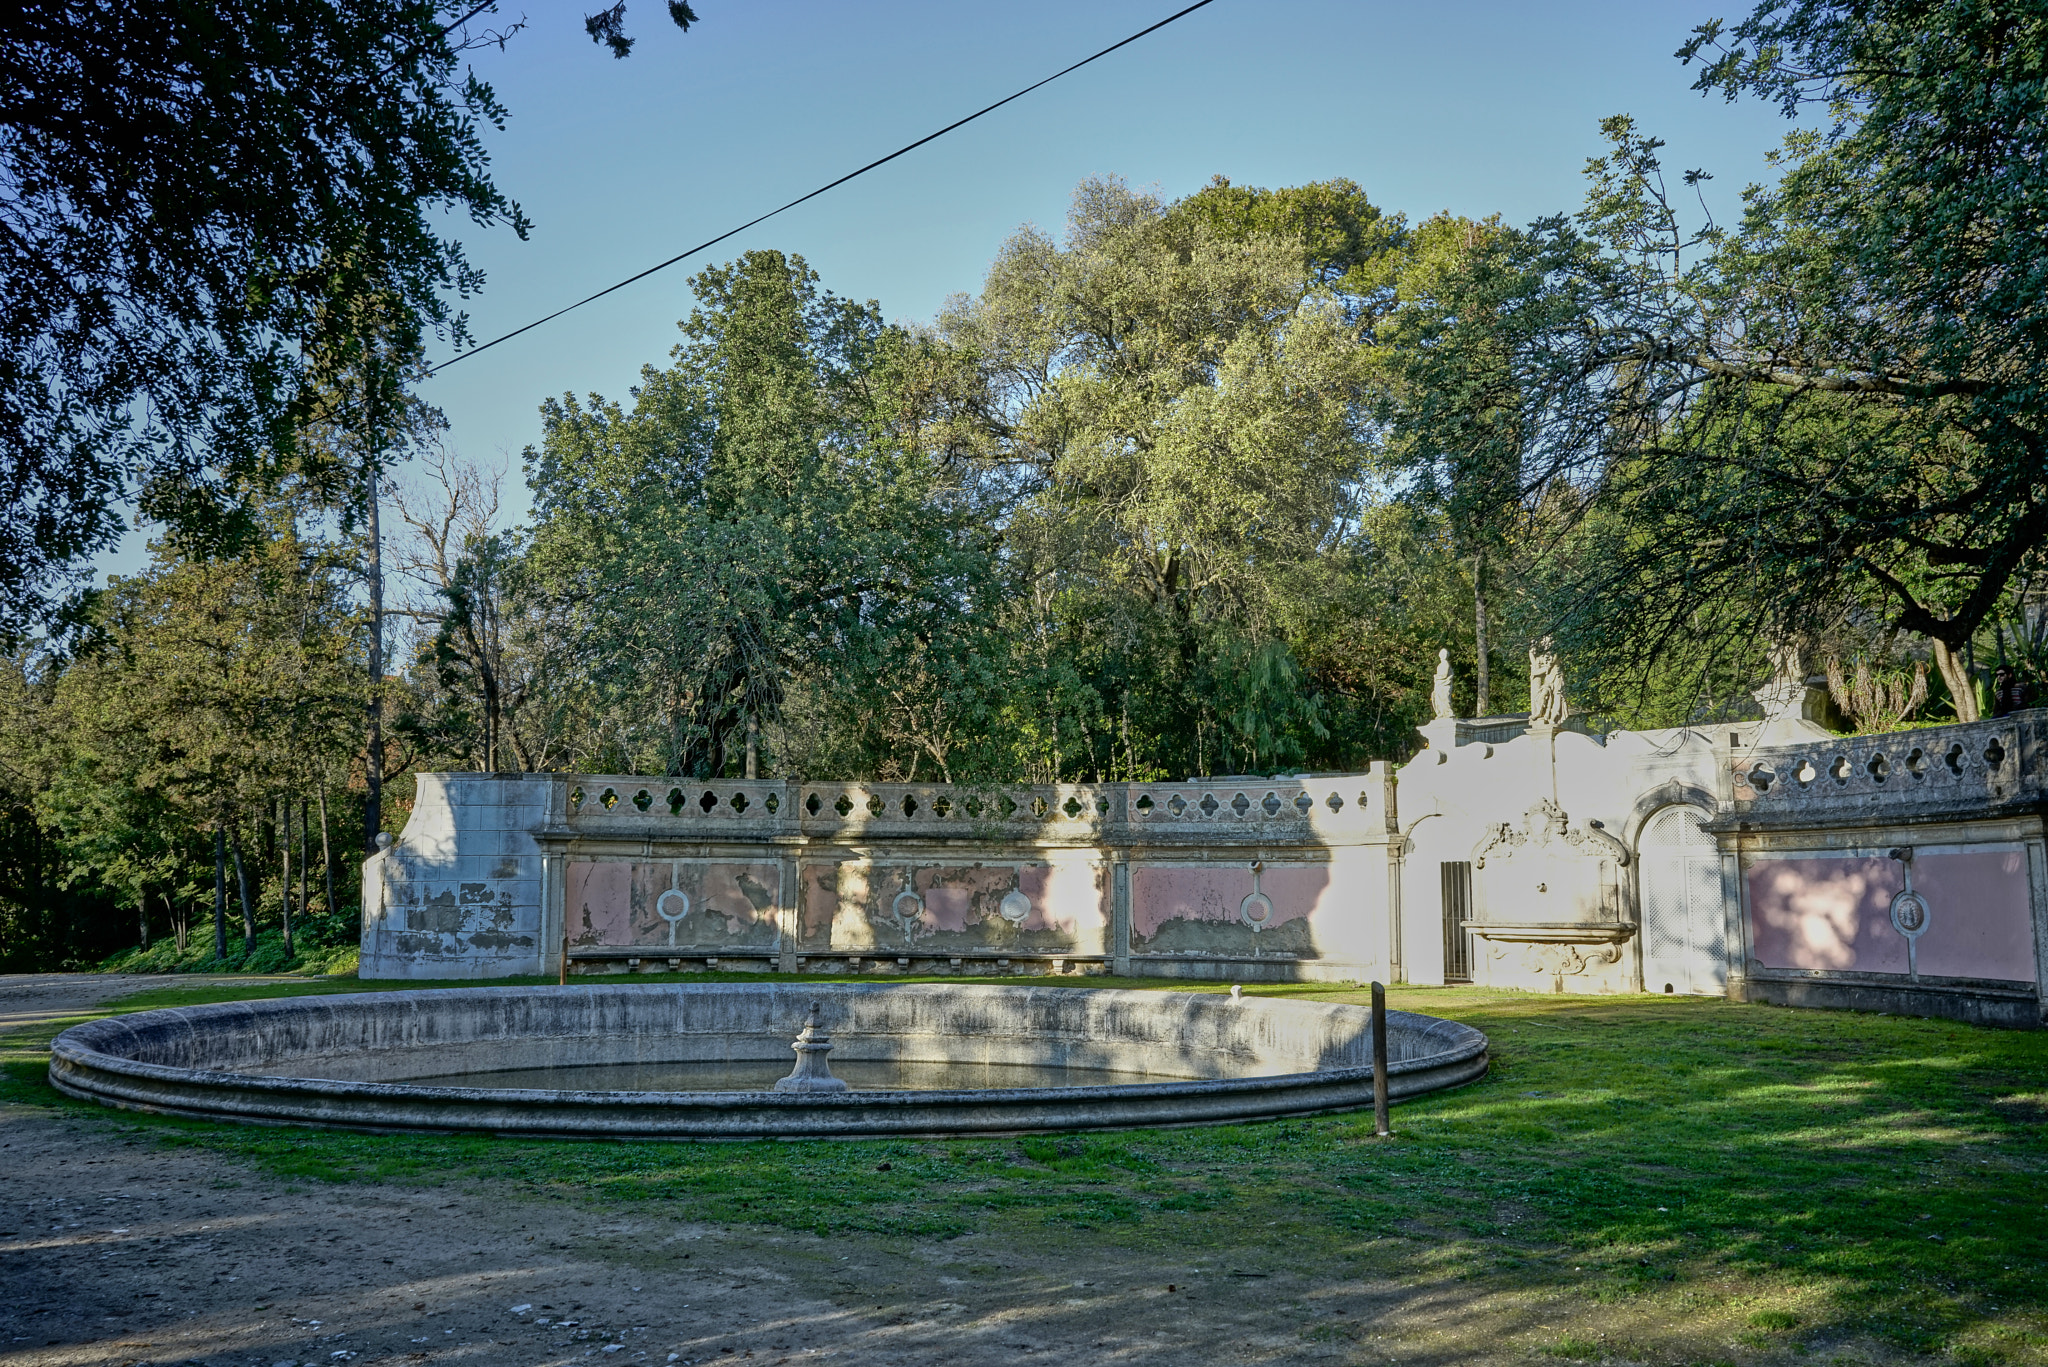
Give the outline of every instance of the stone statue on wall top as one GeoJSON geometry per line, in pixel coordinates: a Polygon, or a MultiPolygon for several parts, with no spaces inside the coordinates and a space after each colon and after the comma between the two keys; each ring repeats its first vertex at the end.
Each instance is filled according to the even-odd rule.
{"type": "Polygon", "coordinates": [[[1434,717],[1439,720],[1454,718],[1455,714],[1452,699],[1453,676],[1447,648],[1440,648],[1438,662],[1436,666],[1431,697],[1434,717]]]}
{"type": "Polygon", "coordinates": [[[1751,694],[1764,712],[1764,726],[1754,735],[1754,744],[1787,744],[1802,740],[1832,738],[1828,727],[1831,705],[1828,690],[1813,685],[1801,645],[1795,641],[1781,640],[1766,648],[1771,667],[1770,679],[1751,694]]]}
{"type": "Polygon", "coordinates": [[[1564,675],[1551,638],[1546,636],[1531,645],[1529,650],[1530,670],[1530,720],[1532,725],[1556,727],[1562,726],[1569,720],[1570,710],[1565,693],[1564,675]]]}

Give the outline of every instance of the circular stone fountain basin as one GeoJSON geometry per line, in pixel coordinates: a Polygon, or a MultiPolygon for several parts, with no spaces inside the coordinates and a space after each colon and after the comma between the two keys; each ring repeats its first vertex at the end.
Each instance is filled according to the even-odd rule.
{"type": "MultiPolygon", "coordinates": [[[[60,1091],[112,1105],[211,1119],[387,1130],[481,1131],[514,1135],[734,1138],[968,1134],[1214,1123],[1360,1107],[1372,1103],[1371,1013],[1352,1005],[1160,991],[936,984],[763,983],[518,987],[400,991],[217,1004],[142,1012],[76,1026],[56,1038],[49,1077],[60,1091]],[[856,1090],[837,1093],[770,1092],[771,1078],[793,1066],[792,1039],[815,1000],[833,1041],[830,1060],[856,1090]],[[573,1085],[579,1077],[610,1084],[664,1076],[743,1080],[738,1090],[665,1090],[573,1085]],[[1018,1081],[1086,1080],[1085,1085],[1004,1085],[1018,1081]]],[[[1388,1011],[1388,1094],[1397,1100],[1481,1078],[1488,1065],[1486,1036],[1466,1025],[1423,1015],[1388,1011]]]]}

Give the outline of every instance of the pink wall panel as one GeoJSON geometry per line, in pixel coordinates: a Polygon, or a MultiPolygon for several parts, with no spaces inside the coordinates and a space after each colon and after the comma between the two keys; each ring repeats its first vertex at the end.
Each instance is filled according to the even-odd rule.
{"type": "Polygon", "coordinates": [[[802,877],[799,933],[799,945],[808,948],[827,948],[831,943],[833,924],[839,905],[838,889],[839,865],[835,862],[805,865],[802,877]]]}
{"type": "Polygon", "coordinates": [[[1107,866],[1092,862],[880,863],[856,860],[808,868],[803,885],[801,944],[809,951],[913,948],[924,952],[1039,951],[1085,954],[1106,953],[1110,900],[1107,866]],[[1020,910],[1014,894],[1023,895],[1022,914],[1014,921],[1003,912],[1020,910]]]}
{"type": "Polygon", "coordinates": [[[1901,865],[1884,857],[1815,857],[1756,860],[1746,872],[1754,957],[1767,968],[1903,973],[1907,970],[1906,942],[1889,925],[1889,905],[1904,885],[1901,865]]]}
{"type": "MultiPolygon", "coordinates": [[[[1769,968],[1906,974],[1908,970],[1907,942],[1890,923],[1890,902],[1905,887],[1904,866],[1891,858],[1862,856],[1757,859],[1746,871],[1755,959],[1769,968]]],[[[2037,978],[2025,856],[2023,850],[1995,850],[1919,853],[1913,863],[1913,886],[1929,903],[1929,923],[1917,946],[1917,970],[1924,976],[2033,981],[2037,978]]]]}
{"type": "MultiPolygon", "coordinates": [[[[1032,897],[1033,910],[1020,924],[1020,929],[1071,929],[1047,922],[1043,905],[1043,867],[1019,869],[1004,867],[970,866],[966,867],[924,867],[907,870],[911,887],[924,901],[924,921],[935,931],[964,933],[974,929],[1013,887],[1032,897]],[[970,920],[969,911],[981,912],[970,920]]],[[[899,882],[906,872],[896,871],[899,882]]]]}
{"type": "Polygon", "coordinates": [[[569,940],[576,945],[616,945],[630,942],[631,905],[630,900],[632,865],[620,862],[568,861],[565,872],[565,887],[569,940]]]}
{"type": "Polygon", "coordinates": [[[1913,867],[1913,886],[1929,902],[1929,924],[1918,945],[1918,970],[1925,975],[1994,979],[2033,982],[2037,979],[2025,855],[2020,849],[1918,854],[1913,867]]]}
{"type": "MultiPolygon", "coordinates": [[[[1161,926],[1173,920],[1223,922],[1237,919],[1242,901],[1253,890],[1250,870],[1242,865],[1167,866],[1137,865],[1132,870],[1132,931],[1138,937],[1151,938],[1161,926]]],[[[1281,916],[1280,903],[1275,899],[1275,920],[1281,916]]]]}
{"type": "Polygon", "coordinates": [[[568,860],[564,878],[570,941],[577,946],[636,947],[770,947],[778,940],[780,868],[774,863],[734,863],[684,860],[647,862],[568,860]],[[670,899],[665,908],[679,919],[673,925],[661,915],[663,894],[673,888],[689,900],[670,899]]]}
{"type": "MultiPolygon", "coordinates": [[[[1223,923],[1250,931],[1241,918],[1241,907],[1254,888],[1253,874],[1246,864],[1135,865],[1132,874],[1132,931],[1137,937],[1150,939],[1166,924],[1175,921],[1223,923]]],[[[1321,864],[1267,864],[1259,874],[1258,887],[1273,903],[1272,915],[1260,933],[1266,933],[1287,923],[1312,918],[1331,884],[1329,867],[1321,864]]]]}

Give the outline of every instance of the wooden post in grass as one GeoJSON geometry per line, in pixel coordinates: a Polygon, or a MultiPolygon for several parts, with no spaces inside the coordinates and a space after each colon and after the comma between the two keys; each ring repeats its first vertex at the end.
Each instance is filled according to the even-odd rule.
{"type": "Polygon", "coordinates": [[[1373,1037],[1373,1083],[1376,1133],[1377,1137],[1390,1137],[1387,1067],[1387,1051],[1385,989],[1381,983],[1376,981],[1371,984],[1371,1021],[1373,1037]]]}

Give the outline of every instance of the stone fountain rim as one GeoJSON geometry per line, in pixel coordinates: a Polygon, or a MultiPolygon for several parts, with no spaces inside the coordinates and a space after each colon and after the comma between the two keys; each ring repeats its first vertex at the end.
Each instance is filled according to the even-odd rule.
{"type": "MultiPolygon", "coordinates": [[[[1041,1088],[819,1092],[727,1091],[679,1092],[449,1087],[252,1074],[143,1062],[95,1047],[155,1021],[193,1029],[221,1017],[243,1021],[345,1004],[422,1005],[455,997],[588,997],[593,993],[748,993],[832,997],[875,993],[1100,996],[1208,1002],[1222,1009],[1341,1015],[1369,1025],[1370,1012],[1360,1005],[1160,990],[965,984],[761,983],[493,986],[332,994],[161,1008],[88,1022],[66,1030],[53,1041],[49,1077],[58,1091],[107,1104],[203,1118],[369,1130],[491,1131],[519,1135],[715,1138],[954,1134],[1223,1123],[1370,1105],[1373,1069],[1368,1065],[1251,1077],[1041,1088]]],[[[1418,1013],[1388,1011],[1390,1034],[1397,1024],[1446,1037],[1444,1050],[1388,1064],[1388,1091],[1395,1100],[1472,1081],[1486,1073],[1488,1040],[1470,1025],[1418,1013]]]]}

